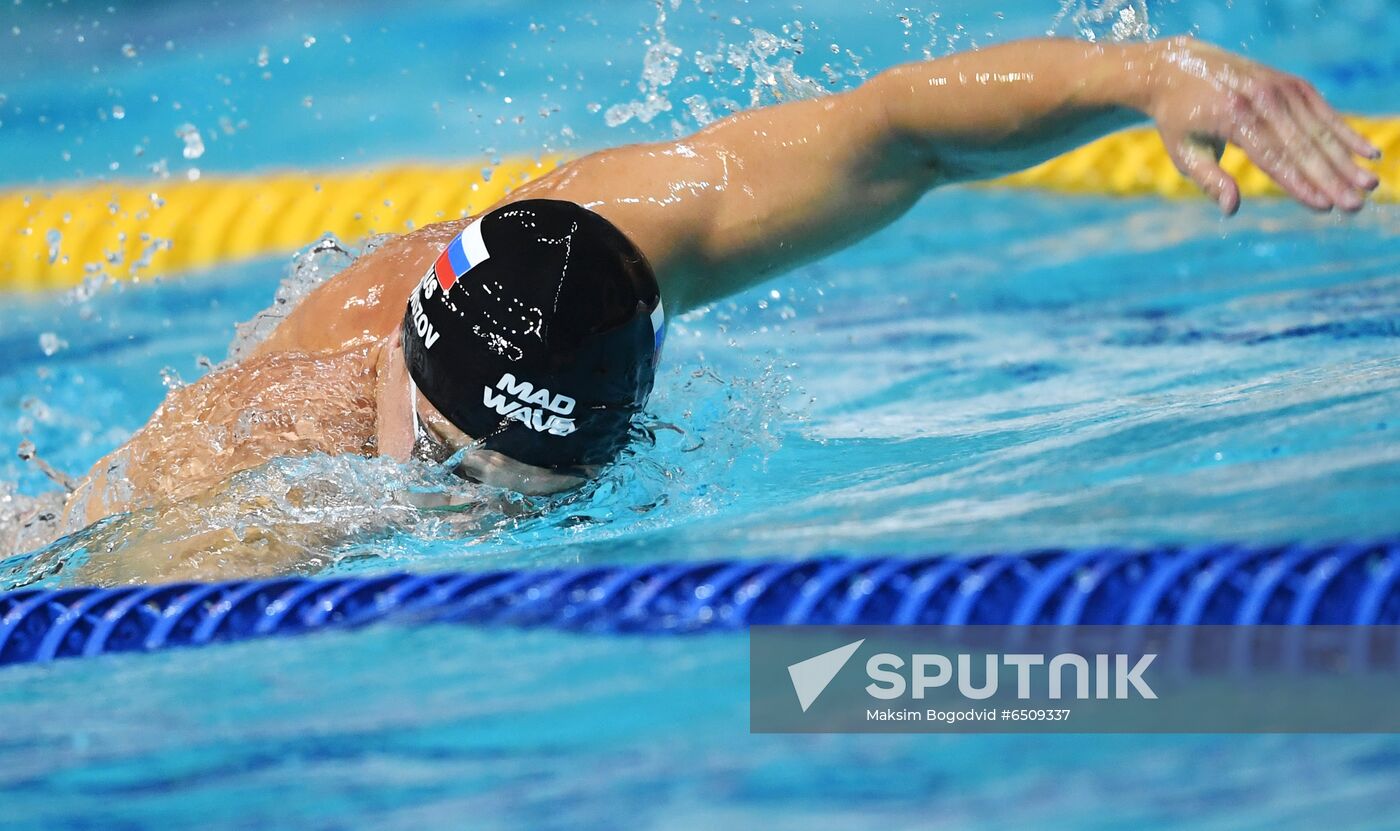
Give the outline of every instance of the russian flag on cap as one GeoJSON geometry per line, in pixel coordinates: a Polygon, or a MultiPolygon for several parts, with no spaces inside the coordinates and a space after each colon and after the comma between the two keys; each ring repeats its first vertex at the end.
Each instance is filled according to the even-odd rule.
{"type": "Polygon", "coordinates": [[[661,299],[658,297],[657,307],[650,313],[650,321],[653,329],[654,339],[654,353],[659,356],[665,337],[666,328],[664,308],[661,299]]]}
{"type": "Polygon", "coordinates": [[[476,219],[454,238],[440,255],[434,265],[434,270],[441,288],[446,292],[464,275],[471,269],[490,258],[482,236],[481,219],[476,219]]]}

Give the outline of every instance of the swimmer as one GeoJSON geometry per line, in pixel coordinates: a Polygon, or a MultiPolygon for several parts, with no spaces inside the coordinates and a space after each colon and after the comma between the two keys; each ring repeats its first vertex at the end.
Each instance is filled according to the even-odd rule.
{"type": "Polygon", "coordinates": [[[123,512],[147,512],[165,530],[79,576],[81,581],[111,583],[267,573],[306,567],[317,545],[279,538],[275,529],[179,533],[180,523],[220,500],[230,476],[277,458],[313,453],[378,455],[445,463],[465,478],[531,495],[575,488],[616,457],[649,394],[669,315],[682,314],[851,244],[896,220],[932,187],[1008,175],[1145,118],[1153,120],[1172,159],[1228,216],[1239,208],[1240,189],[1218,163],[1226,143],[1235,143],[1294,198],[1315,211],[1358,211],[1379,180],[1355,160],[1379,156],[1306,82],[1190,38],[1129,45],[1094,44],[1054,39],[1029,40],[892,68],[847,92],[737,113],[681,140],[606,149],[573,161],[522,187],[480,216],[432,225],[388,242],[309,294],[250,356],[172,393],[129,442],[99,462],[75,489],[64,511],[68,530],[123,512]]]}

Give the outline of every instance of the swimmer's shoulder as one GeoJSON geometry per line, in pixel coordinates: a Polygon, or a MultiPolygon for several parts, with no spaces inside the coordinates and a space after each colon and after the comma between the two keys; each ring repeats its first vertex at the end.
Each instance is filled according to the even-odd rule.
{"type": "Polygon", "coordinates": [[[363,256],[301,300],[266,340],[253,351],[250,358],[279,352],[322,353],[343,351],[376,343],[393,333],[401,323],[408,295],[446,245],[470,220],[466,218],[434,224],[389,240],[374,251],[363,256]]]}

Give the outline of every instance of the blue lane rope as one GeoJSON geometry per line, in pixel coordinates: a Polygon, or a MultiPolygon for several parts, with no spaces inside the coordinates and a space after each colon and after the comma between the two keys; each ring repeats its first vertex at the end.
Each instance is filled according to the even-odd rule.
{"type": "Polygon", "coordinates": [[[1086,548],[960,558],[825,558],[779,562],[742,561],[340,578],[289,577],[223,583],[17,591],[0,595],[0,664],[26,663],[115,652],[149,651],[392,622],[403,624],[450,623],[556,628],[583,632],[671,634],[738,630],[757,624],[1400,624],[1400,538],[1374,541],[1266,546],[1215,544],[1144,549],[1086,548]]]}

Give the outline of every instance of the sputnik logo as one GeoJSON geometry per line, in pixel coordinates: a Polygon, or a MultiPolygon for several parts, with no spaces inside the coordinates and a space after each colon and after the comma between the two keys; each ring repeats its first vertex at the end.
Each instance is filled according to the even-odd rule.
{"type": "Polygon", "coordinates": [[[805,713],[864,642],[864,638],[788,666],[788,671],[802,711],[805,713]]]}

